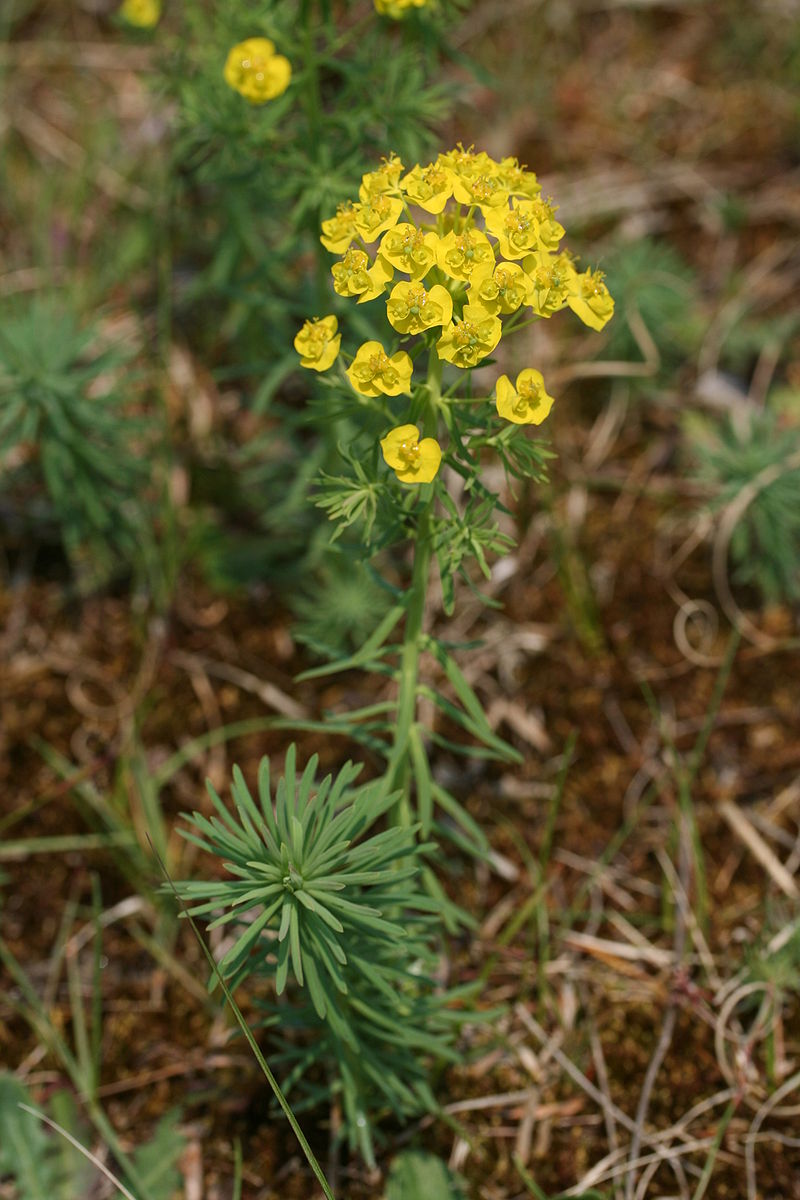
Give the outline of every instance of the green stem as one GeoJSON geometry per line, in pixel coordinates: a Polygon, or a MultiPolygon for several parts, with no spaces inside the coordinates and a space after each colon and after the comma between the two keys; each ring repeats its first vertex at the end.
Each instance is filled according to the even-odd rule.
{"type": "Polygon", "coordinates": [[[423,503],[418,519],[411,584],[409,590],[400,667],[399,685],[393,746],[387,770],[388,790],[402,789],[402,794],[395,807],[393,818],[395,824],[408,825],[412,823],[408,748],[410,731],[415,721],[419,673],[419,663],[423,629],[425,604],[432,553],[430,522],[433,494],[432,486],[430,495],[423,503]]]}
{"type": "MultiPolygon", "coordinates": [[[[410,733],[416,718],[420,658],[428,583],[433,554],[432,523],[435,488],[432,483],[420,486],[420,505],[415,540],[412,576],[407,599],[407,610],[400,664],[399,684],[393,745],[386,771],[387,790],[401,789],[402,794],[395,807],[393,818],[395,824],[408,825],[412,823],[411,798],[411,776],[408,750],[410,733]]],[[[441,395],[441,364],[434,346],[430,353],[427,387],[428,397],[423,416],[423,436],[436,436],[439,407],[441,395]]]]}

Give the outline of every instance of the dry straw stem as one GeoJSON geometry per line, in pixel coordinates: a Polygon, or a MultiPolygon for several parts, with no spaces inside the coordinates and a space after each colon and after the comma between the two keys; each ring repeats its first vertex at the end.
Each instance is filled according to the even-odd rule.
{"type": "Polygon", "coordinates": [[[745,844],[781,891],[791,899],[800,899],[800,890],[795,880],[763,838],[740,809],[730,801],[726,800],[721,803],[719,811],[731,828],[745,844]]]}

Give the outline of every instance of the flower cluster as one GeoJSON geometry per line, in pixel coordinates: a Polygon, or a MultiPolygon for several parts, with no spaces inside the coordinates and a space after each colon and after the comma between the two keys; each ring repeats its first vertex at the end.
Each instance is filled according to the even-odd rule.
{"type": "Polygon", "coordinates": [[[380,15],[387,16],[393,19],[400,19],[406,16],[412,9],[424,7],[428,2],[428,0],[374,0],[374,5],[376,10],[380,15]]]}
{"type": "Polygon", "coordinates": [[[291,77],[291,65],[286,57],[275,53],[275,47],[272,41],[263,37],[252,37],[236,45],[229,51],[223,73],[225,82],[253,105],[263,104],[281,95],[288,87],[291,77]]]}
{"type": "Polygon", "coordinates": [[[153,28],[158,22],[161,16],[161,0],[124,0],[118,11],[119,16],[130,25],[143,29],[153,28]]]}
{"type": "MultiPolygon", "coordinates": [[[[565,232],[552,201],[542,196],[536,176],[512,157],[496,161],[487,154],[458,146],[430,163],[407,169],[396,155],[385,159],[377,170],[364,174],[357,199],[341,205],[335,215],[322,223],[321,243],[340,258],[332,267],[334,291],[361,304],[384,297],[388,323],[404,343],[414,336],[424,338],[441,361],[465,370],[476,368],[494,352],[503,334],[539,318],[548,319],[567,306],[591,329],[602,330],[615,308],[600,271],[578,271],[573,256],[559,245],[565,232]]],[[[369,340],[358,351],[346,375],[356,392],[369,397],[411,394],[413,363],[409,353],[369,340]]],[[[539,372],[529,368],[520,372],[514,385],[505,374],[497,380],[495,402],[499,416],[515,424],[540,424],[553,404],[539,372]]],[[[403,482],[429,482],[440,462],[413,426],[400,425],[381,441],[384,457],[403,482]]],[[[296,343],[304,365],[321,371],[332,364],[329,339],[317,355],[308,352],[311,338],[322,348],[322,327],[335,334],[336,319],[307,322],[296,343]]]]}

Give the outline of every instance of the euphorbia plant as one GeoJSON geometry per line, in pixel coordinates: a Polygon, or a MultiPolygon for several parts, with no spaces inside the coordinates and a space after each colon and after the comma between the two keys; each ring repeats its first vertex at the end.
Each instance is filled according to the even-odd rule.
{"type": "Polygon", "coordinates": [[[526,431],[543,423],[554,403],[537,368],[525,364],[513,380],[503,373],[488,387],[474,378],[505,337],[568,306],[591,328],[602,329],[614,306],[599,272],[577,270],[573,257],[559,246],[564,232],[533,174],[512,158],[499,161],[460,146],[426,165],[408,168],[394,155],[363,177],[359,195],[322,223],[322,245],[341,256],[331,269],[335,291],[359,304],[385,305],[386,331],[346,350],[350,327],[358,329],[358,308],[344,333],[332,313],[309,318],[294,338],[301,364],[320,381],[314,411],[319,422],[347,416],[353,439],[341,448],[345,471],[322,477],[319,503],[335,521],[334,542],[345,529],[361,538],[364,556],[383,566],[396,602],[356,654],[305,673],[308,678],[356,667],[390,678],[390,695],[358,710],[305,724],[359,741],[384,758],[383,774],[357,790],[349,766],[336,781],[315,782],[313,761],[297,783],[293,749],[273,807],[266,766],[262,766],[259,810],[238,774],[233,791],[238,816],[230,816],[215,795],[216,819],[192,818],[202,846],[224,858],[233,880],[179,885],[200,915],[218,912],[217,923],[238,926],[237,936],[220,967],[237,982],[254,972],[270,978],[285,1002],[268,1001],[269,1020],[280,1032],[288,1088],[304,1084],[309,1100],[331,1098],[340,1105],[349,1141],[370,1159],[372,1119],[384,1109],[402,1117],[435,1104],[424,1064],[451,1055],[456,995],[436,988],[432,952],[443,921],[452,926],[465,917],[446,897],[431,867],[444,836],[475,854],[486,850],[484,833],[430,770],[431,743],[474,757],[519,758],[495,733],[447,644],[423,626],[435,560],[448,613],[454,606],[454,579],[473,558],[488,575],[487,556],[509,546],[493,519],[501,498],[480,478],[484,455],[497,454],[510,477],[540,476],[548,451],[526,431]],[[468,737],[457,743],[423,724],[418,707],[425,698],[468,737]],[[437,662],[448,683],[433,690],[420,671],[423,654],[437,662]],[[402,585],[402,546],[410,547],[408,578],[402,585]]]}
{"type": "MultiPolygon", "coordinates": [[[[423,630],[423,619],[433,560],[437,560],[447,611],[453,610],[453,579],[473,557],[488,577],[487,551],[502,551],[508,543],[492,519],[501,499],[481,479],[481,461],[488,451],[498,454],[509,476],[538,476],[548,453],[541,442],[529,438],[526,426],[540,426],[554,404],[539,370],[526,364],[512,379],[503,373],[489,387],[472,379],[474,370],[487,366],[502,339],[567,307],[593,329],[601,330],[613,313],[613,303],[599,271],[578,271],[573,256],[559,245],[565,232],[534,174],[509,157],[500,161],[460,145],[429,163],[408,168],[394,154],[364,176],[358,195],[322,223],[321,243],[341,256],[332,268],[334,290],[359,304],[384,304],[387,337],[368,340],[348,354],[334,316],[308,319],[294,341],[303,365],[325,375],[320,381],[331,388],[329,412],[351,414],[361,433],[344,451],[353,473],[323,480],[321,503],[341,528],[359,521],[367,555],[408,540],[412,546],[411,578],[401,598],[355,662],[362,667],[395,670],[396,694],[383,713],[350,714],[350,730],[380,744],[387,757],[386,785],[403,790],[397,819],[418,819],[426,836],[432,831],[437,803],[471,835],[476,833],[457,802],[436,783],[429,769],[426,742],[445,740],[417,722],[417,701],[425,695],[480,744],[457,747],[468,753],[513,757],[513,752],[491,732],[480,704],[444,643],[423,630]],[[450,700],[419,682],[420,655],[427,650],[440,662],[453,689],[450,700]],[[402,643],[387,641],[402,619],[402,643]],[[458,500],[449,483],[459,475],[462,481],[458,500]]],[[[342,669],[341,661],[309,674],[342,669]]]]}

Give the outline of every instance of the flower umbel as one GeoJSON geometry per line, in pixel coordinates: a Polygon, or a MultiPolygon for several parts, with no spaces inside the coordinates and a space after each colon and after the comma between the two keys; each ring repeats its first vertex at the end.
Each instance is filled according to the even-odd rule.
{"type": "Polygon", "coordinates": [[[390,324],[399,332],[405,334],[419,334],[432,327],[449,325],[453,311],[452,295],[443,286],[435,284],[428,290],[419,282],[400,282],[392,288],[387,305],[387,314],[390,324]]]}
{"type": "Polygon", "coordinates": [[[376,397],[382,394],[393,396],[403,393],[409,394],[413,365],[409,355],[401,351],[389,357],[378,341],[368,341],[361,346],[347,372],[348,377],[355,390],[365,396],[376,397]]]}
{"type": "Polygon", "coordinates": [[[404,17],[414,8],[420,8],[425,6],[428,0],[374,0],[375,9],[381,15],[387,16],[393,19],[400,19],[404,17]]]}
{"type": "Polygon", "coordinates": [[[465,304],[461,319],[454,320],[446,329],[437,343],[437,350],[440,358],[463,368],[474,367],[494,350],[500,340],[502,329],[501,321],[480,304],[465,304]]]}
{"type": "Polygon", "coordinates": [[[301,330],[294,339],[294,346],[301,358],[301,366],[321,372],[327,370],[337,358],[341,342],[341,334],[337,334],[338,321],[334,314],[320,319],[307,320],[301,330]]]}
{"type": "MultiPolygon", "coordinates": [[[[472,403],[478,421],[492,420],[489,400],[443,376],[442,362],[468,373],[486,361],[504,336],[568,307],[590,328],[601,330],[613,313],[613,301],[599,271],[577,272],[573,255],[560,245],[565,230],[556,217],[556,204],[543,197],[536,175],[512,156],[497,161],[484,152],[460,144],[426,164],[413,164],[408,170],[393,153],[362,178],[358,194],[322,223],[322,245],[342,257],[332,267],[335,292],[363,303],[384,296],[389,327],[404,340],[420,339],[406,354],[395,344],[370,341],[360,347],[346,373],[355,393],[382,401],[375,407],[402,420],[402,414],[382,398],[413,394],[412,416],[420,415],[428,429],[444,417],[451,434],[458,429],[458,405],[472,403]],[[412,383],[413,364],[423,362],[427,352],[429,364],[428,382],[412,383]]],[[[434,438],[419,439],[416,426],[399,425],[381,440],[384,457],[403,482],[425,482],[435,477],[442,453],[434,438]]],[[[495,404],[499,416],[515,425],[538,425],[547,417],[553,402],[538,371],[526,367],[512,384],[507,374],[497,380],[495,404]]],[[[307,323],[296,342],[302,364],[321,371],[333,361],[339,343],[335,325],[324,343],[320,323],[307,323]]],[[[426,0],[374,0],[379,11],[396,17],[426,0]]],[[[455,438],[452,452],[455,463],[464,444],[455,438]]],[[[508,460],[524,464],[526,451],[508,460]]],[[[471,437],[482,435],[467,422],[471,437]]],[[[503,452],[511,445],[505,436],[503,452]]]]}
{"type": "Polygon", "coordinates": [[[161,16],[161,0],[124,0],[118,11],[119,16],[130,25],[143,29],[152,28],[157,24],[161,16]]]}
{"type": "Polygon", "coordinates": [[[499,415],[515,424],[541,424],[550,412],[554,399],[546,393],[542,374],[535,369],[527,368],[519,373],[514,387],[506,375],[499,376],[496,386],[496,406],[499,415]]]}
{"type": "Polygon", "coordinates": [[[228,54],[223,73],[225,82],[253,105],[260,105],[281,95],[288,87],[291,77],[291,65],[285,57],[275,53],[274,43],[267,38],[253,37],[235,45],[228,54]]]}
{"type": "Polygon", "coordinates": [[[404,483],[418,484],[431,482],[437,474],[441,462],[442,452],[436,440],[428,437],[420,440],[417,426],[410,424],[393,428],[380,442],[384,460],[395,472],[399,480],[404,483]]]}
{"type": "Polygon", "coordinates": [[[602,272],[589,270],[580,275],[576,274],[567,298],[567,304],[585,324],[597,331],[601,330],[612,316],[614,309],[614,302],[605,284],[602,272]]]}

